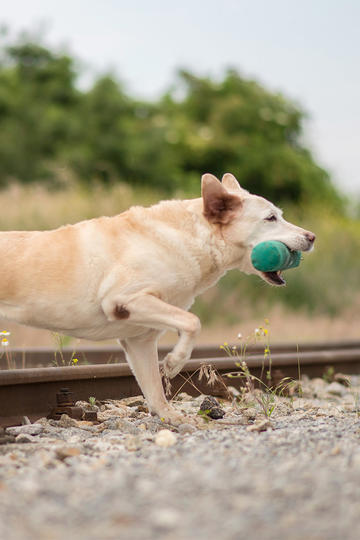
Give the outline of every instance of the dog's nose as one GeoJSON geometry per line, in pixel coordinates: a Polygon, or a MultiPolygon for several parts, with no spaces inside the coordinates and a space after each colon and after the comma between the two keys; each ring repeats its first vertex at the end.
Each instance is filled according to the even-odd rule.
{"type": "Polygon", "coordinates": [[[316,239],[316,235],[311,232],[306,232],[305,234],[306,238],[310,241],[308,242],[314,243],[315,239],[316,239]]]}

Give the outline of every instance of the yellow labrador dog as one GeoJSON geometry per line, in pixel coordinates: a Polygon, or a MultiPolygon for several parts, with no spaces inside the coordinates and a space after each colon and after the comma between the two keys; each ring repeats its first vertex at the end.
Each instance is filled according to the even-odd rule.
{"type": "Polygon", "coordinates": [[[196,296],[217,282],[228,270],[236,268],[248,274],[257,274],[269,284],[282,286],[285,282],[279,272],[262,273],[252,266],[250,256],[252,248],[263,240],[280,240],[293,250],[309,251],[313,246],[315,234],[284,221],[281,211],[270,202],[241,188],[233,175],[225,174],[221,182],[210,173],[202,176],[202,197],[197,199],[165,201],[148,208],[134,207],[116,217],[102,217],[62,227],[56,230],[39,232],[0,232],[1,263],[0,268],[0,316],[24,324],[39,327],[90,340],[119,339],[151,412],[174,424],[184,421],[166,401],[159,372],[157,341],[163,331],[176,330],[180,337],[173,351],[164,359],[164,372],[173,378],[189,359],[200,327],[200,320],[188,311],[196,296]]]}

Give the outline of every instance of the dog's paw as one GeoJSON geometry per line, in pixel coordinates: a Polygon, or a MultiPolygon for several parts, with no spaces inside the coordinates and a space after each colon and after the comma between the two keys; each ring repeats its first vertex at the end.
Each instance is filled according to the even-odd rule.
{"type": "Polygon", "coordinates": [[[175,377],[181,370],[186,361],[185,357],[180,357],[172,353],[168,353],[163,362],[163,371],[165,376],[171,379],[175,377]]]}

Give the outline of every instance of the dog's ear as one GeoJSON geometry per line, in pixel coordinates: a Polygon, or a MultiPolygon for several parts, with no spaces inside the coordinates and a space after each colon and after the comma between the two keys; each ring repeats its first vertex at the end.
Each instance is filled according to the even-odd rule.
{"type": "Polygon", "coordinates": [[[246,190],[241,187],[238,181],[233,174],[229,173],[225,173],[222,178],[222,184],[227,190],[232,191],[239,191],[244,193],[248,193],[246,190]]]}
{"type": "Polygon", "coordinates": [[[216,177],[210,174],[204,174],[202,177],[202,195],[204,208],[203,213],[207,220],[212,223],[225,225],[229,223],[237,210],[241,207],[242,203],[241,198],[235,194],[230,194],[216,177]]]}

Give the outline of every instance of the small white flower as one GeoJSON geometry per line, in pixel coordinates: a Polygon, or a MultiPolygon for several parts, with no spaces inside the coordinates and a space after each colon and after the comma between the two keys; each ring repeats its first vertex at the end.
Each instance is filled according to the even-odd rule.
{"type": "Polygon", "coordinates": [[[7,347],[9,345],[9,341],[4,337],[3,339],[2,337],[1,343],[2,347],[7,347]]]}
{"type": "Polygon", "coordinates": [[[8,331],[4,330],[0,332],[0,336],[9,336],[12,334],[8,331]]]}
{"type": "Polygon", "coordinates": [[[260,328],[256,328],[254,332],[256,337],[260,337],[265,336],[268,332],[266,329],[266,333],[263,327],[258,327],[260,328]]]}

